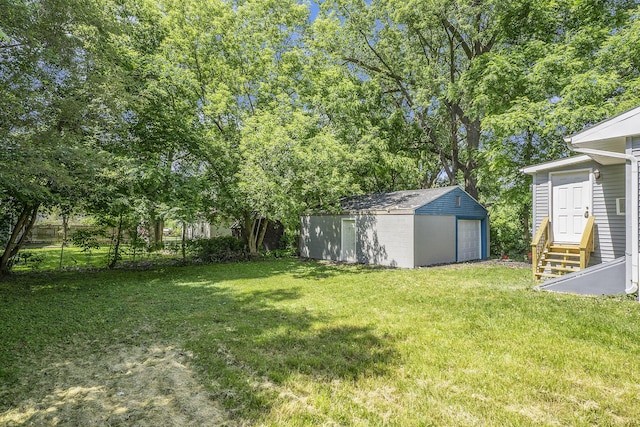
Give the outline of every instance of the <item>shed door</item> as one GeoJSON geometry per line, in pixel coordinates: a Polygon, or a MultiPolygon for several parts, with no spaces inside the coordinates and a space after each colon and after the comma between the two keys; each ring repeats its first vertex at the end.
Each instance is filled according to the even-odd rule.
{"type": "Polygon", "coordinates": [[[481,220],[465,220],[459,219],[457,222],[458,225],[457,230],[458,234],[457,241],[457,261],[460,262],[481,259],[482,255],[481,226],[481,220]]]}
{"type": "Polygon", "coordinates": [[[355,219],[343,219],[341,225],[341,260],[349,262],[356,262],[356,234],[355,219]]]}
{"type": "Polygon", "coordinates": [[[580,171],[571,173],[552,174],[552,219],[553,237],[555,242],[570,243],[576,244],[580,242],[586,224],[587,218],[590,214],[591,201],[589,171],[580,171]]]}

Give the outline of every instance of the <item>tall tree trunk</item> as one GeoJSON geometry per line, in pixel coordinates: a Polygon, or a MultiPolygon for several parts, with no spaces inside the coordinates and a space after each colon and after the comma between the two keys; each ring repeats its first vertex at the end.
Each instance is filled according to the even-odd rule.
{"type": "Polygon", "coordinates": [[[153,247],[156,249],[162,248],[163,240],[164,219],[153,219],[153,247]]]}
{"type": "Polygon", "coordinates": [[[20,213],[0,259],[0,275],[9,273],[11,267],[8,262],[16,255],[26,241],[27,237],[31,230],[35,222],[40,204],[34,205],[24,205],[22,210],[20,213]]]}
{"type": "Polygon", "coordinates": [[[265,234],[266,234],[267,229],[269,221],[265,218],[265,219],[261,221],[260,228],[257,237],[256,242],[256,246],[258,253],[262,246],[265,234]]]}
{"type": "Polygon", "coordinates": [[[264,239],[269,221],[265,218],[257,218],[250,215],[245,215],[244,222],[245,237],[249,249],[250,255],[254,257],[258,255],[264,239]]]}
{"type": "Polygon", "coordinates": [[[244,238],[246,242],[249,249],[250,254],[254,254],[256,253],[254,233],[255,225],[255,221],[250,214],[245,214],[244,219],[244,238]]]}
{"type": "Polygon", "coordinates": [[[63,233],[61,247],[59,262],[59,270],[62,270],[63,259],[63,255],[64,249],[66,245],[68,233],[68,215],[64,214],[62,215],[63,229],[63,233]]]}
{"type": "Polygon", "coordinates": [[[182,259],[183,263],[186,262],[186,248],[185,250],[186,242],[186,224],[184,221],[182,224],[181,243],[181,249],[182,259]]]}
{"type": "Polygon", "coordinates": [[[116,238],[113,256],[109,263],[108,268],[110,269],[114,268],[116,264],[120,257],[120,253],[119,252],[120,248],[120,244],[122,237],[122,230],[123,216],[124,215],[120,214],[118,226],[117,225],[116,238]]]}

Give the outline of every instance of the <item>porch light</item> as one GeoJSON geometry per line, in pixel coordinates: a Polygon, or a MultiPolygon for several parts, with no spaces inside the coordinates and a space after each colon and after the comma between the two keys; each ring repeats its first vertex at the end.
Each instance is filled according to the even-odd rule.
{"type": "Polygon", "coordinates": [[[600,179],[601,175],[601,173],[599,169],[595,169],[593,172],[594,177],[596,180],[600,179]]]}

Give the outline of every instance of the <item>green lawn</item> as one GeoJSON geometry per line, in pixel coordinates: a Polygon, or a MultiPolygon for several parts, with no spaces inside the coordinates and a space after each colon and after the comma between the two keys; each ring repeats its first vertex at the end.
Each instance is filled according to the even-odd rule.
{"type": "MultiPolygon", "coordinates": [[[[102,268],[106,268],[108,261],[109,247],[105,246],[89,251],[83,251],[81,248],[73,246],[65,247],[62,253],[62,265],[60,262],[60,256],[61,250],[60,246],[47,246],[35,248],[26,248],[20,252],[21,258],[11,270],[15,272],[42,271],[46,271],[59,270],[61,265],[63,270],[73,269],[102,268]]],[[[121,247],[121,262],[151,260],[155,260],[169,257],[159,252],[154,252],[150,253],[139,249],[135,252],[135,258],[132,248],[126,244],[121,247]]],[[[178,258],[179,254],[174,254],[172,258],[178,258]]]]}
{"type": "Polygon", "coordinates": [[[154,419],[165,425],[198,425],[197,412],[208,414],[209,425],[313,426],[318,425],[470,426],[483,425],[636,425],[640,419],[640,304],[630,299],[581,297],[534,291],[529,269],[483,264],[412,270],[366,268],[282,259],[250,263],[162,268],[151,271],[71,272],[19,275],[0,283],[0,424],[39,424],[152,425],[154,419]],[[211,408],[219,408],[219,418],[211,418],[211,408]]]}

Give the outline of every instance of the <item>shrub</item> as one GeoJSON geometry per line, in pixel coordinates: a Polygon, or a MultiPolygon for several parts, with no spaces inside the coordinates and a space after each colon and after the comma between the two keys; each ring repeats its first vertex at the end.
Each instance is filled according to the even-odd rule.
{"type": "Polygon", "coordinates": [[[510,208],[504,208],[500,209],[495,209],[491,214],[491,252],[493,256],[501,257],[505,255],[512,259],[524,260],[529,249],[530,240],[524,236],[526,236],[518,217],[516,209],[510,208]]]}
{"type": "Polygon", "coordinates": [[[79,229],[72,234],[71,238],[72,244],[83,249],[81,250],[90,254],[92,249],[99,249],[100,246],[98,241],[98,237],[104,236],[104,230],[98,229],[79,229]]]}
{"type": "Polygon", "coordinates": [[[245,260],[248,259],[248,254],[244,247],[244,243],[236,238],[231,236],[223,236],[206,239],[197,239],[188,241],[186,250],[190,256],[197,260],[204,262],[225,262],[245,260]]]}
{"type": "Polygon", "coordinates": [[[26,266],[32,270],[39,270],[46,257],[45,253],[39,253],[27,251],[22,251],[16,256],[13,261],[15,265],[22,264],[26,266]]]}

